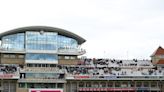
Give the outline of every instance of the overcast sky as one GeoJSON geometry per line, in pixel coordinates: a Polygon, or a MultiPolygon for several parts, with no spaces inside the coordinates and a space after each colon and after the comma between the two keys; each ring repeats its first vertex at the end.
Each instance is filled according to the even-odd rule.
{"type": "Polygon", "coordinates": [[[16,28],[27,26],[35,26],[42,25],[56,27],[68,30],[81,36],[87,40],[82,46],[87,52],[85,56],[93,58],[108,58],[127,59],[131,59],[135,58],[140,59],[150,59],[149,55],[150,56],[159,45],[164,47],[164,0],[0,0],[0,32],[7,31],[16,28]]]}

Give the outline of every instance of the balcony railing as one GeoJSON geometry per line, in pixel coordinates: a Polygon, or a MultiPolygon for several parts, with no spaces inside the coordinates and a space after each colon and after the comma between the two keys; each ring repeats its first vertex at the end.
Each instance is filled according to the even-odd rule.
{"type": "Polygon", "coordinates": [[[162,75],[157,75],[143,76],[145,75],[141,76],[122,76],[124,75],[120,76],[110,76],[96,75],[71,75],[67,74],[66,79],[71,80],[164,80],[164,76],[162,75]]]}
{"type": "Polygon", "coordinates": [[[43,67],[38,68],[34,67],[33,68],[31,67],[26,67],[22,69],[20,69],[21,74],[22,73],[65,73],[65,70],[63,69],[55,68],[51,68],[45,67],[47,68],[43,67]]]}
{"type": "Polygon", "coordinates": [[[30,78],[28,79],[19,79],[18,82],[25,82],[38,83],[66,83],[66,80],[64,79],[45,79],[33,78],[34,79],[30,78]]]}
{"type": "Polygon", "coordinates": [[[83,49],[64,49],[52,50],[54,51],[50,50],[32,50],[20,49],[8,48],[0,47],[0,52],[8,52],[12,53],[10,52],[19,53],[25,53],[27,51],[28,52],[32,52],[45,53],[57,53],[58,52],[60,54],[68,54],[73,55],[71,54],[76,55],[82,55],[86,53],[87,52],[83,49]]]}
{"type": "Polygon", "coordinates": [[[83,49],[58,49],[58,53],[61,54],[68,54],[73,55],[71,54],[76,55],[82,55],[86,53],[87,52],[83,49]]]}
{"type": "Polygon", "coordinates": [[[160,88],[156,87],[158,88],[144,87],[111,87],[113,88],[107,87],[81,87],[77,90],[82,91],[129,91],[142,90],[149,91],[151,89],[152,91],[152,89],[156,90],[160,90],[160,88]]]}
{"type": "Polygon", "coordinates": [[[13,53],[25,53],[25,49],[18,49],[10,48],[6,48],[0,47],[0,52],[13,53]]]}

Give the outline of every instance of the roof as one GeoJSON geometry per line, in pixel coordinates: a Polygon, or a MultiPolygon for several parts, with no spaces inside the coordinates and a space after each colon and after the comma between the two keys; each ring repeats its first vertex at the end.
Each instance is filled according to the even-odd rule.
{"type": "Polygon", "coordinates": [[[164,50],[160,45],[158,48],[151,56],[160,55],[164,55],[164,50]]]}
{"type": "Polygon", "coordinates": [[[78,41],[78,44],[81,44],[85,42],[86,40],[83,38],[79,36],[78,35],[66,30],[58,28],[45,26],[29,26],[27,27],[23,27],[19,28],[4,32],[0,34],[0,39],[2,39],[2,37],[8,35],[17,33],[21,33],[27,31],[41,31],[42,30],[52,32],[56,32],[60,35],[61,35],[72,38],[78,41]]]}
{"type": "Polygon", "coordinates": [[[157,64],[164,64],[164,60],[162,59],[158,61],[157,64]]]}

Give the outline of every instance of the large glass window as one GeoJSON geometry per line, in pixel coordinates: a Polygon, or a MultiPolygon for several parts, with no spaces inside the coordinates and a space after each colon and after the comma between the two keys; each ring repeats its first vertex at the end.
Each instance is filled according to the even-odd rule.
{"type": "Polygon", "coordinates": [[[64,36],[58,35],[58,49],[61,50],[72,50],[72,51],[77,49],[78,48],[78,44],[76,40],[71,38],[66,37],[64,36]]]}
{"type": "Polygon", "coordinates": [[[57,50],[57,33],[53,32],[44,32],[40,31],[42,32],[26,32],[26,47],[27,45],[26,49],[29,50],[57,50]]]}
{"type": "Polygon", "coordinates": [[[7,35],[9,36],[4,36],[2,39],[2,48],[6,50],[24,50],[25,46],[24,48],[24,40],[25,36],[24,38],[24,33],[16,33],[18,34],[7,35]]]}
{"type": "Polygon", "coordinates": [[[60,75],[61,74],[55,73],[26,73],[26,78],[32,79],[30,78],[34,79],[32,78],[43,79],[58,79],[60,75]]]}
{"type": "Polygon", "coordinates": [[[41,54],[33,53],[29,53],[27,54],[26,55],[26,60],[42,60],[51,61],[55,61],[59,59],[57,58],[58,56],[54,54],[41,54]]]}
{"type": "Polygon", "coordinates": [[[77,52],[78,48],[78,44],[77,40],[73,39],[73,38],[60,35],[59,35],[55,32],[34,31],[30,30],[32,31],[27,31],[24,33],[18,33],[10,35],[9,35],[2,37],[2,48],[6,50],[22,50],[26,49],[28,52],[28,50],[30,51],[41,50],[56,51],[58,50],[62,52],[62,51],[65,52],[77,52]]]}

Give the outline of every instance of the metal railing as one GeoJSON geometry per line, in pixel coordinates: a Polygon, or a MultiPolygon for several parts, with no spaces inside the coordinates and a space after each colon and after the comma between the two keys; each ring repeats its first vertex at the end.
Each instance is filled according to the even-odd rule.
{"type": "Polygon", "coordinates": [[[68,75],[67,73],[66,78],[66,79],[70,80],[68,79],[73,80],[164,80],[164,76],[162,75],[150,75],[144,76],[145,75],[137,76],[133,75],[135,76],[124,76],[126,75],[118,76],[110,76],[96,75],[68,75]]]}

